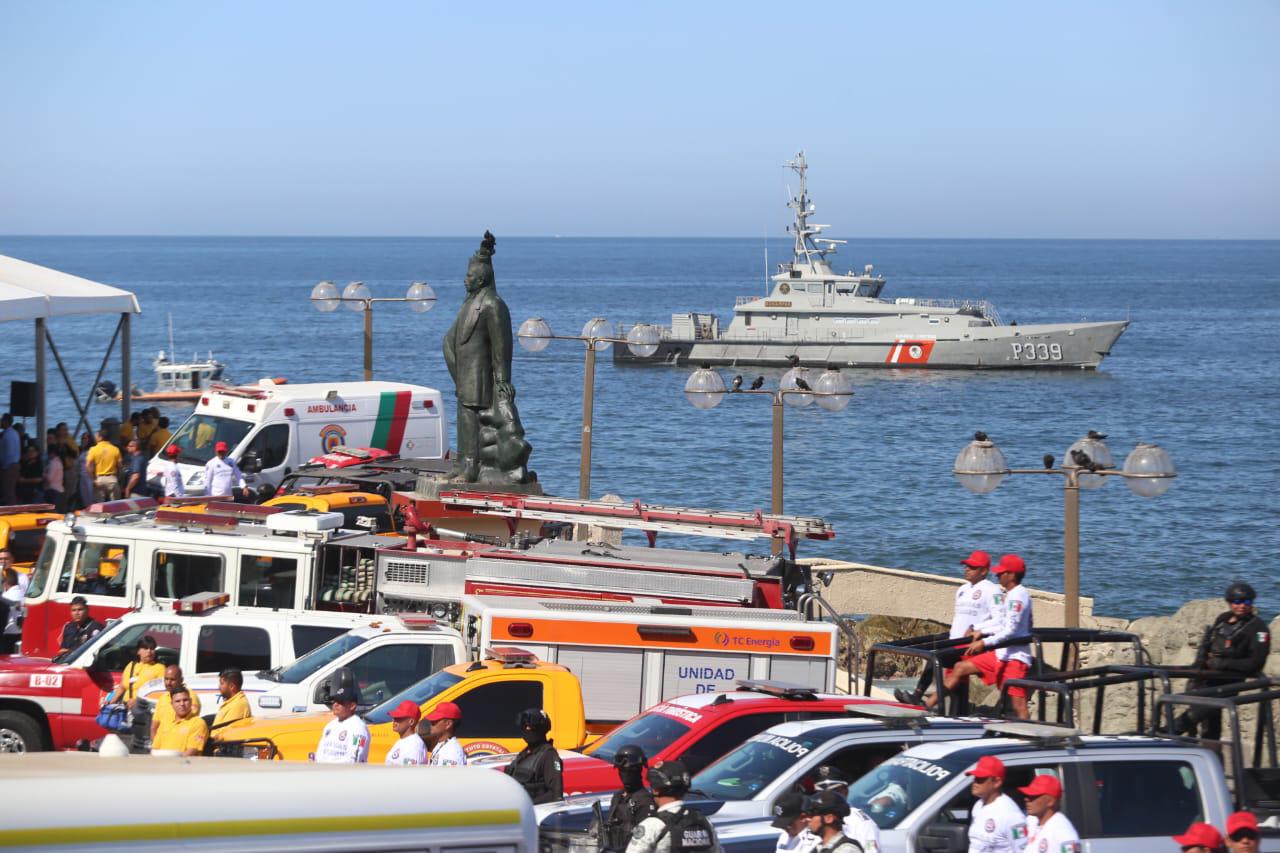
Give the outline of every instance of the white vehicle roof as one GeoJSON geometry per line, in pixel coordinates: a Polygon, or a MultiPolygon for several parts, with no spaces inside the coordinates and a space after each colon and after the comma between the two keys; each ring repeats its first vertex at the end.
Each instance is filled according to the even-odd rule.
{"type": "MultiPolygon", "coordinates": [[[[882,731],[885,727],[884,721],[876,718],[851,715],[849,717],[787,722],[777,724],[767,729],[763,733],[778,735],[794,739],[813,732],[829,729],[855,731],[862,728],[874,728],[882,731]]],[[[984,719],[930,716],[922,718],[928,726],[970,726],[977,728],[991,721],[984,719]]]]}
{"type": "Polygon", "coordinates": [[[129,850],[163,841],[173,848],[238,851],[253,849],[327,850],[387,849],[416,841],[415,849],[498,845],[517,853],[533,853],[536,833],[531,802],[520,785],[504,774],[485,769],[236,761],[223,759],[138,756],[109,758],[87,753],[43,753],[0,757],[0,776],[23,791],[24,806],[6,815],[4,844],[129,850]],[[69,809],[66,794],[91,779],[96,790],[117,795],[82,797],[69,809]],[[146,808],[122,806],[130,791],[144,797],[146,808]]]}
{"type": "Polygon", "coordinates": [[[291,624],[300,621],[310,625],[325,624],[363,628],[374,625],[379,627],[367,629],[376,632],[382,630],[406,630],[394,616],[300,609],[273,610],[262,607],[216,607],[203,613],[180,613],[169,607],[154,606],[126,613],[118,617],[119,622],[126,624],[142,621],[153,621],[160,619],[196,624],[233,622],[242,624],[251,622],[256,624],[277,623],[291,624]]]}
{"type": "MultiPolygon", "coordinates": [[[[1062,750],[1066,745],[1063,741],[1038,742],[1034,739],[1010,737],[986,737],[982,738],[934,742],[914,746],[902,754],[928,760],[936,760],[964,750],[985,749],[996,755],[1002,752],[1028,752],[1062,750]]],[[[1135,735],[1089,735],[1072,738],[1072,747],[1163,747],[1198,748],[1193,745],[1158,737],[1135,735]]]]}
{"type": "Polygon", "coordinates": [[[408,383],[383,381],[364,381],[276,384],[269,381],[265,383],[238,386],[228,389],[211,389],[208,395],[240,396],[247,392],[262,393],[268,401],[293,402],[309,399],[326,399],[330,394],[345,398],[377,395],[386,392],[410,391],[417,393],[438,393],[437,389],[408,383]]]}

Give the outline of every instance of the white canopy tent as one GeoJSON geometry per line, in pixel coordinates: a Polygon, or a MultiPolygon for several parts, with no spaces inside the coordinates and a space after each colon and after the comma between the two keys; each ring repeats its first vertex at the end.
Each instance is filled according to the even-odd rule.
{"type": "Polygon", "coordinates": [[[37,438],[43,455],[45,449],[47,414],[46,350],[52,352],[80,417],[77,427],[88,422],[88,411],[93,399],[93,393],[112,354],[117,339],[121,339],[121,369],[122,375],[121,422],[129,420],[131,379],[130,374],[131,346],[130,317],[141,310],[134,293],[0,254],[0,322],[27,320],[35,323],[35,356],[37,395],[37,438]],[[92,386],[81,404],[47,326],[47,320],[57,316],[120,314],[119,319],[92,386]]]}

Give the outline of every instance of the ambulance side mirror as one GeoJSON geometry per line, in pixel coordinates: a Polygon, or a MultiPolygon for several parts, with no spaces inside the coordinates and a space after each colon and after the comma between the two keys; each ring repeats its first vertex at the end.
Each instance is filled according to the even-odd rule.
{"type": "Polygon", "coordinates": [[[262,469],[261,461],[256,451],[247,451],[240,460],[239,468],[246,473],[259,473],[262,469]]]}

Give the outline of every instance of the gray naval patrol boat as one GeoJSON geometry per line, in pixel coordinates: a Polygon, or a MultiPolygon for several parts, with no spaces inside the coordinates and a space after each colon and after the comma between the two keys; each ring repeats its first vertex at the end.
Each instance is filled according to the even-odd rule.
{"type": "MultiPolygon", "coordinates": [[[[1037,368],[1042,369],[1096,369],[1128,325],[1128,321],[1022,325],[1003,323],[993,305],[985,301],[881,297],[886,280],[868,264],[862,273],[835,274],[828,259],[844,241],[819,236],[827,226],[809,223],[816,210],[807,193],[804,151],[786,164],[799,175],[799,192],[787,205],[794,210],[794,255],[790,263],[780,263],[767,296],[739,296],[728,329],[721,331],[717,315],[702,313],[672,314],[672,326],[658,326],[658,348],[649,356],[636,356],[624,342],[613,344],[613,361],[620,363],[677,364],[683,362],[718,364],[787,366],[795,356],[805,365],[852,367],[985,369],[1037,368]]],[[[619,326],[620,339],[635,327],[619,326]]]]}

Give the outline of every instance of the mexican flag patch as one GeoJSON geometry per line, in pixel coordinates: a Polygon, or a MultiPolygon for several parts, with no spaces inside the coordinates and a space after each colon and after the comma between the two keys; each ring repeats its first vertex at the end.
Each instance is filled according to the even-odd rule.
{"type": "Polygon", "coordinates": [[[1020,824],[1012,827],[1012,836],[1013,840],[1021,840],[1027,838],[1027,832],[1025,824],[1020,824]]]}

